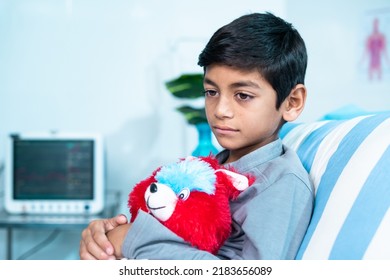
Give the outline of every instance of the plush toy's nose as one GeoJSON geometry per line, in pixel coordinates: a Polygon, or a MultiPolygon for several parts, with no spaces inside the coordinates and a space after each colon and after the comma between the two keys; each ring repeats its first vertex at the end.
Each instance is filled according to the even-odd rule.
{"type": "Polygon", "coordinates": [[[157,185],[154,183],[153,182],[150,186],[150,192],[152,193],[156,193],[158,189],[157,185]]]}

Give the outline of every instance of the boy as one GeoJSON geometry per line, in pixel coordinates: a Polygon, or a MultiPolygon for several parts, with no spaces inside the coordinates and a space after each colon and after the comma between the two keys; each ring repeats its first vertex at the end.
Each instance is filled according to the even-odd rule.
{"type": "Polygon", "coordinates": [[[285,122],[294,121],[303,110],[306,98],[306,90],[304,83],[307,60],[305,44],[297,31],[289,23],[269,13],[256,13],[242,16],[218,30],[212,37],[200,55],[198,64],[204,68],[205,108],[208,121],[217,140],[224,149],[217,157],[222,164],[233,166],[238,172],[251,173],[256,177],[255,183],[240,195],[237,200],[231,202],[231,209],[233,224],[232,234],[216,256],[192,247],[162,225],[150,215],[143,212],[139,213],[135,222],[131,226],[123,216],[92,222],[83,232],[80,247],[80,258],[85,259],[110,259],[126,257],[132,259],[294,259],[310,220],[314,198],[313,190],[309,177],[295,153],[283,145],[278,135],[279,130],[285,122]]]}

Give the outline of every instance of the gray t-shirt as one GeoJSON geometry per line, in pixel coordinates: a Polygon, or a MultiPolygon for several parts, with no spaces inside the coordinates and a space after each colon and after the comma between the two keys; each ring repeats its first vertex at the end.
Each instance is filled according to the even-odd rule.
{"type": "MultiPolygon", "coordinates": [[[[238,172],[254,175],[256,179],[252,186],[239,195],[237,199],[231,202],[231,208],[233,228],[231,235],[222,247],[216,256],[192,247],[181,238],[162,225],[159,221],[141,210],[128,233],[122,246],[122,254],[129,259],[249,259],[294,259],[305,234],[311,217],[314,200],[314,191],[308,175],[295,152],[282,144],[282,140],[278,139],[273,142],[256,150],[229,164],[238,172]]],[[[225,150],[218,154],[217,159],[222,163],[227,159],[229,151],[225,150]]]]}

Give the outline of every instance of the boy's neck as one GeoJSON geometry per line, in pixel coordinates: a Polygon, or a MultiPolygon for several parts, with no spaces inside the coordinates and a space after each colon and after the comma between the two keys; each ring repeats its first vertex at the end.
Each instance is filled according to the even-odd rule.
{"type": "Polygon", "coordinates": [[[238,160],[244,156],[262,147],[263,147],[276,140],[279,137],[271,137],[273,138],[269,138],[268,141],[262,142],[261,144],[257,143],[256,145],[248,146],[244,148],[233,150],[229,150],[229,154],[225,162],[223,163],[230,163],[234,162],[238,160]]]}

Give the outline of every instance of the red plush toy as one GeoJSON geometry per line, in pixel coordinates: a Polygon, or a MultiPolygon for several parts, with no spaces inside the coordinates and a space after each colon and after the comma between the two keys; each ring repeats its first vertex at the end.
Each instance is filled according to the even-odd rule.
{"type": "Polygon", "coordinates": [[[227,169],[219,165],[215,157],[210,156],[206,157],[190,157],[179,161],[173,164],[161,167],[154,171],[150,177],[138,183],[133,189],[129,195],[128,205],[131,213],[131,223],[135,220],[139,209],[152,215],[168,228],[193,246],[215,254],[229,236],[231,231],[231,217],[229,201],[236,198],[239,194],[253,183],[253,178],[237,173],[232,169],[227,169]]]}

